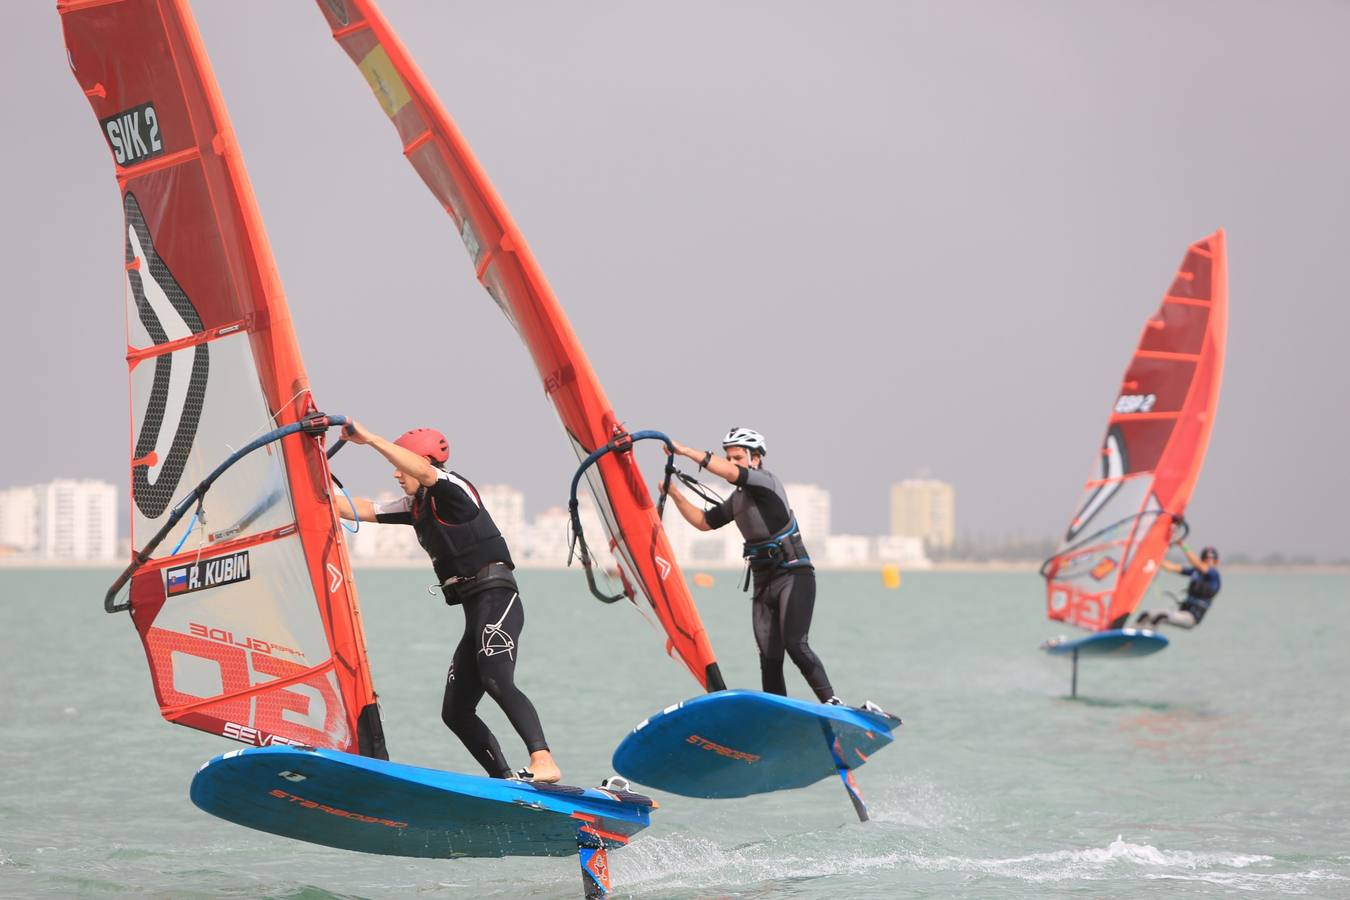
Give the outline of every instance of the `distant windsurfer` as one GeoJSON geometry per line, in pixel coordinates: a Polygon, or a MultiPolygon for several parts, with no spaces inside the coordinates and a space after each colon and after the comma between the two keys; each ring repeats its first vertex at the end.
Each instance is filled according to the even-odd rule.
{"type": "Polygon", "coordinates": [[[715,530],[735,521],[745,540],[745,553],[753,578],[752,622],[760,657],[763,691],[785,696],[784,653],[794,662],[819,700],[826,703],[843,704],[834,694],[823,664],[807,643],[816,592],[814,570],[780,479],[762,467],[766,444],[761,434],[746,428],[732,428],[723,440],[725,458],[673,442],[674,451],[738,488],[728,499],[706,511],[695,506],[672,484],[668,493],[683,517],[701,531],[715,530]]]}
{"type": "Polygon", "coordinates": [[[1189,577],[1185,596],[1177,610],[1141,611],[1136,620],[1136,624],[1152,627],[1165,624],[1187,629],[1194,628],[1204,617],[1220,590],[1219,555],[1217,549],[1211,546],[1203,548],[1198,556],[1183,543],[1181,548],[1190,565],[1186,566],[1164,559],[1159,563],[1165,570],[1189,577]]]}
{"type": "Polygon", "coordinates": [[[405,496],[380,504],[364,498],[339,499],[335,506],[345,519],[355,516],[365,522],[411,525],[431,560],[447,604],[464,606],[466,627],[449,667],[441,717],[490,776],[557,783],[561,775],[545,740],[539,717],[530,699],[513,683],[524,613],[513,574],[514,566],[506,543],[471,482],[446,468],[450,446],[442,433],[428,428],[412,429],[392,443],[352,421],[343,434],[349,442],[371,446],[395,466],[394,476],[405,496]],[[494,735],[475,712],[485,692],[501,707],[530,752],[529,767],[513,774],[494,735]]]}

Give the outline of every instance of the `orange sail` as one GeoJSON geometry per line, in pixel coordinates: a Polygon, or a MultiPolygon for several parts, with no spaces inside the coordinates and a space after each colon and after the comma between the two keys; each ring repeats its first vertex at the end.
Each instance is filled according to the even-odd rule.
{"type": "Polygon", "coordinates": [[[238,146],[194,21],[184,0],[62,0],[59,5],[71,69],[91,106],[112,156],[124,212],[126,341],[131,401],[131,527],[133,546],[145,545],[108,596],[109,611],[129,608],[144,646],[160,711],[170,721],[252,744],[303,744],[383,756],[383,743],[347,554],[328,494],[330,477],[320,435],[299,430],[315,407],[282,290],[238,146]],[[115,606],[113,598],[130,576],[129,602],[115,606]],[[197,506],[190,521],[183,516],[185,495],[197,506]]]}
{"type": "Polygon", "coordinates": [[[1135,608],[1153,580],[1193,490],[1203,464],[1219,398],[1227,327],[1227,271],[1224,233],[1220,230],[1190,247],[1157,312],[1146,323],[1109,416],[1096,476],[1086,483],[1084,497],[1057,552],[1041,569],[1047,580],[1047,615],[1096,632],[1121,625],[1135,608]]]}
{"type": "MultiPolygon", "coordinates": [[[[579,459],[625,434],[567,318],[513,220],[468,145],[385,18],[370,0],[317,0],[338,42],[360,69],[380,105],[397,130],[403,153],[454,223],[472,261],[476,275],[527,345],[543,383],[579,459]]],[[[632,453],[609,453],[597,463],[598,477],[587,476],[631,598],[634,584],[646,597],[668,636],[668,645],[706,690],[724,687],[708,638],[632,453]]]]}

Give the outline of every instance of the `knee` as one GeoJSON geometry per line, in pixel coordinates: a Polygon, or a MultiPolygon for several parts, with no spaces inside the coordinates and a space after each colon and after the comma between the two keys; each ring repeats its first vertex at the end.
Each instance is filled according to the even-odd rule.
{"type": "Polygon", "coordinates": [[[514,680],[509,675],[505,676],[490,675],[484,674],[481,679],[482,685],[486,694],[499,704],[503,698],[515,692],[514,680]]]}
{"type": "Polygon", "coordinates": [[[814,659],[814,654],[808,644],[805,640],[789,644],[786,649],[788,656],[792,659],[794,663],[799,665],[814,659]]]}
{"type": "Polygon", "coordinates": [[[447,703],[443,706],[441,716],[443,723],[454,733],[458,734],[464,729],[466,721],[470,714],[447,703]]]}
{"type": "Polygon", "coordinates": [[[460,701],[453,693],[449,693],[444,699],[441,712],[441,718],[446,727],[458,735],[465,730],[476,716],[476,705],[470,705],[460,701]]]}
{"type": "Polygon", "coordinates": [[[784,664],[784,656],[767,656],[761,653],[760,658],[760,665],[762,670],[773,670],[777,669],[781,670],[784,664]]]}

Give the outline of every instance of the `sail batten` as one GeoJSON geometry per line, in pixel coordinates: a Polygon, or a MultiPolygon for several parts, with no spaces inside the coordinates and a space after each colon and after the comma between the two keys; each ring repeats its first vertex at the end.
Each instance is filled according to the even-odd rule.
{"type": "Polygon", "coordinates": [[[1191,246],[1156,312],[1147,319],[1109,416],[1096,473],[1085,483],[1084,496],[1055,555],[1041,569],[1047,580],[1047,617],[1096,631],[1121,626],[1136,608],[1153,579],[1184,512],[1203,463],[1218,401],[1226,339],[1227,283],[1224,233],[1220,231],[1191,246]]]}

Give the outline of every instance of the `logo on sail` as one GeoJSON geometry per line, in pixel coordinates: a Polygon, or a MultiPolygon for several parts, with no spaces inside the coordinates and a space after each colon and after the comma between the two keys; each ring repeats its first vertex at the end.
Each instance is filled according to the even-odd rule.
{"type": "Polygon", "coordinates": [[[249,552],[245,550],[223,556],[203,560],[184,566],[167,569],[165,587],[167,596],[174,596],[245,581],[250,578],[249,552]]]}
{"type": "MultiPolygon", "coordinates": [[[[156,520],[165,512],[173,498],[193,446],[205,398],[210,352],[205,343],[154,357],[153,382],[139,412],[139,429],[134,450],[132,495],[134,503],[145,517],[156,520]]],[[[127,242],[126,255],[130,315],[137,318],[155,345],[165,344],[205,330],[197,310],[158,253],[136,197],[128,191],[124,199],[127,242]]]]}
{"type": "Polygon", "coordinates": [[[159,156],[164,152],[165,146],[161,135],[159,118],[152,103],[148,102],[101,120],[100,125],[117,164],[126,167],[159,156]]]}

